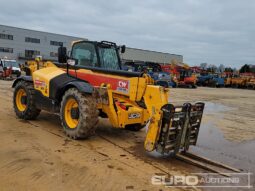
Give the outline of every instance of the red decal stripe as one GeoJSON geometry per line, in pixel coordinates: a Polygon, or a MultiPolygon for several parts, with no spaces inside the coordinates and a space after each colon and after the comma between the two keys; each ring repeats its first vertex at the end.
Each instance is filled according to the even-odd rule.
{"type": "MultiPolygon", "coordinates": [[[[83,80],[87,81],[93,86],[99,86],[104,83],[106,84],[110,84],[112,89],[115,90],[117,90],[119,88],[124,88],[128,90],[129,88],[129,84],[128,80],[119,79],[107,76],[96,74],[91,74],[77,71],[77,77],[83,80]]],[[[73,71],[69,71],[69,74],[73,75],[71,76],[76,76],[75,72],[73,71]]]]}

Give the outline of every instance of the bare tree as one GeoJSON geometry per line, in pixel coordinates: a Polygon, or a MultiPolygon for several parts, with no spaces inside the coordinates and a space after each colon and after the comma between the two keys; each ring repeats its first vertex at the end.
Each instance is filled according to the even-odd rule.
{"type": "Polygon", "coordinates": [[[219,68],[218,66],[218,70],[220,73],[224,72],[225,68],[226,67],[222,64],[220,64],[219,68]]]}
{"type": "Polygon", "coordinates": [[[217,66],[212,64],[211,64],[207,67],[206,71],[207,69],[207,72],[214,73],[218,72],[217,71],[217,66]]]}
{"type": "Polygon", "coordinates": [[[212,67],[212,72],[215,73],[216,73],[218,69],[219,68],[215,65],[210,66],[212,67]]]}
{"type": "Polygon", "coordinates": [[[201,69],[206,70],[208,65],[207,63],[201,63],[200,66],[201,69]]]}

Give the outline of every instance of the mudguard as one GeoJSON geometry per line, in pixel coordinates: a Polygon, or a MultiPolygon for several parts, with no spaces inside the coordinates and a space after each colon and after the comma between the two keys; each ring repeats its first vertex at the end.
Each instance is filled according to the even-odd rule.
{"type": "Polygon", "coordinates": [[[74,87],[78,89],[81,93],[85,93],[92,94],[94,89],[88,82],[80,81],[76,80],[78,81],[73,81],[68,83],[66,86],[67,89],[69,89],[69,87],[74,87]]]}
{"type": "Polygon", "coordinates": [[[65,84],[61,87],[60,87],[58,91],[55,92],[55,95],[51,95],[52,98],[55,99],[59,100],[63,95],[65,91],[69,89],[70,88],[77,88],[81,93],[88,94],[92,94],[94,89],[89,83],[84,81],[74,80],[75,81],[71,81],[65,84]]]}
{"type": "Polygon", "coordinates": [[[27,81],[32,83],[33,82],[32,77],[33,76],[21,76],[16,79],[15,80],[12,85],[12,88],[14,88],[18,82],[24,80],[22,81],[27,81]]]}

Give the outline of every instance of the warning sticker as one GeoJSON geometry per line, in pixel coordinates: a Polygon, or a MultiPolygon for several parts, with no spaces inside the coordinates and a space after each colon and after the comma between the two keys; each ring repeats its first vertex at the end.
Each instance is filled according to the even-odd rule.
{"type": "Polygon", "coordinates": [[[35,79],[34,83],[36,87],[45,87],[46,85],[46,83],[44,81],[36,80],[35,79]]]}

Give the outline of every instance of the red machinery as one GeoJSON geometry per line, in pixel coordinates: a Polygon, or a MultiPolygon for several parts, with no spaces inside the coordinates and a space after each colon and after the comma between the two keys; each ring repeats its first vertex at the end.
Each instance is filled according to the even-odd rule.
{"type": "Polygon", "coordinates": [[[176,81],[175,81],[178,85],[178,87],[189,87],[196,88],[196,82],[197,80],[195,75],[191,75],[193,74],[193,69],[187,65],[185,64],[182,65],[178,64],[170,64],[168,65],[161,65],[161,67],[163,71],[171,73],[174,77],[175,75],[176,81]]]}
{"type": "Polygon", "coordinates": [[[12,78],[12,67],[2,67],[2,69],[0,69],[0,79],[5,79],[12,78]]]}

